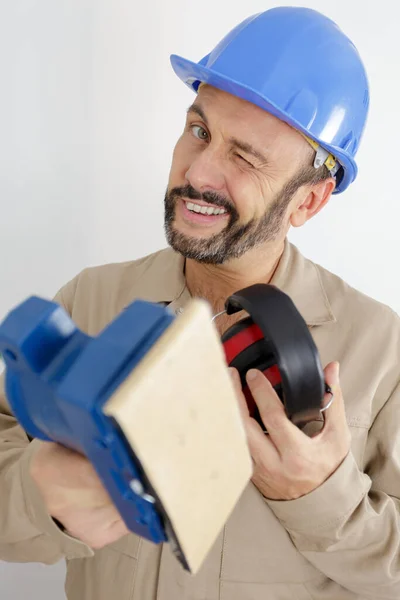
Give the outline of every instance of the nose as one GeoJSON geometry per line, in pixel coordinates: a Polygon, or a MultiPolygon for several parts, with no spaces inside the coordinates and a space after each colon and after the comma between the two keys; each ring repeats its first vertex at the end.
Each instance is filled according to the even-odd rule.
{"type": "Polygon", "coordinates": [[[191,163],[185,175],[186,179],[190,183],[192,187],[201,192],[211,191],[222,192],[225,188],[225,178],[219,163],[220,162],[217,156],[208,148],[203,150],[191,163]]]}

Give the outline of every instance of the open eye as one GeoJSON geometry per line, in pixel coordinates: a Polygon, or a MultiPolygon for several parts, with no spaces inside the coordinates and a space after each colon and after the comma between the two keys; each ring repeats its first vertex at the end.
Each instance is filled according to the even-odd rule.
{"type": "Polygon", "coordinates": [[[191,130],[194,136],[199,139],[203,141],[207,141],[209,139],[209,135],[207,131],[202,127],[198,125],[191,125],[191,130]]]}

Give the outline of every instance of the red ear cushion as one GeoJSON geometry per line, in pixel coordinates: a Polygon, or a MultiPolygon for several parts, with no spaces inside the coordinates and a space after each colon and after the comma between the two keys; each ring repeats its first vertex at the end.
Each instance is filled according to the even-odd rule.
{"type": "Polygon", "coordinates": [[[225,354],[228,365],[230,365],[232,362],[242,351],[256,342],[263,339],[263,335],[257,324],[253,324],[241,329],[223,342],[225,354]]]}
{"type": "Polygon", "coordinates": [[[260,343],[264,338],[263,334],[260,328],[253,322],[250,317],[235,324],[223,335],[222,339],[227,363],[238,368],[241,377],[244,394],[248,405],[250,416],[256,419],[264,429],[257,407],[249,389],[246,384],[245,375],[248,369],[252,367],[262,369],[262,371],[279,395],[281,395],[281,377],[279,369],[277,365],[273,363],[273,355],[266,349],[264,344],[260,343]]]}

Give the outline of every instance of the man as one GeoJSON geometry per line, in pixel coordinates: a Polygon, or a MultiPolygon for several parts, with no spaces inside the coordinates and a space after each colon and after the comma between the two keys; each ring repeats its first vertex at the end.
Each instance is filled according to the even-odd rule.
{"type": "MultiPolygon", "coordinates": [[[[0,421],[0,559],[52,563],[65,557],[68,565],[67,592],[69,600],[295,600],[395,599],[400,596],[400,464],[399,321],[392,311],[355,291],[337,277],[302,257],[286,238],[289,228],[303,225],[326,205],[333,194],[344,191],[357,175],[355,157],[368,111],[368,85],[362,63],[353,45],[333,23],[313,10],[281,7],[250,18],[229,33],[212,53],[196,64],[178,57],[171,58],[176,73],[197,92],[175,149],[165,201],[165,226],[170,248],[134,262],[85,270],[56,295],[80,328],[94,335],[136,297],[169,304],[178,314],[192,295],[206,298],[217,313],[230,293],[256,282],[272,282],[290,295],[310,328],[324,365],[326,382],[333,388],[334,401],[325,413],[323,429],[307,436],[286,419],[281,403],[264,377],[251,371],[247,378],[269,433],[266,437],[248,414],[235,371],[234,378],[254,464],[254,476],[197,576],[185,573],[167,545],[157,546],[129,534],[87,460],[56,445],[27,440],[3,400],[0,421]]],[[[218,319],[221,334],[232,322],[229,317],[218,319]]]]}

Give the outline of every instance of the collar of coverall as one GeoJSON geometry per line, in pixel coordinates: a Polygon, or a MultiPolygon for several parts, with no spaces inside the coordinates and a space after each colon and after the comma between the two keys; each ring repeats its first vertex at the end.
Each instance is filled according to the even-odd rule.
{"type": "MultiPolygon", "coordinates": [[[[289,295],[306,322],[308,326],[316,326],[336,321],[327,292],[324,287],[319,267],[302,255],[294,245],[285,240],[284,249],[270,284],[274,285],[289,295]]],[[[150,266],[141,273],[140,285],[142,297],[151,302],[167,304],[176,314],[181,313],[191,297],[185,281],[185,258],[170,248],[169,248],[155,254],[150,266]]]]}

